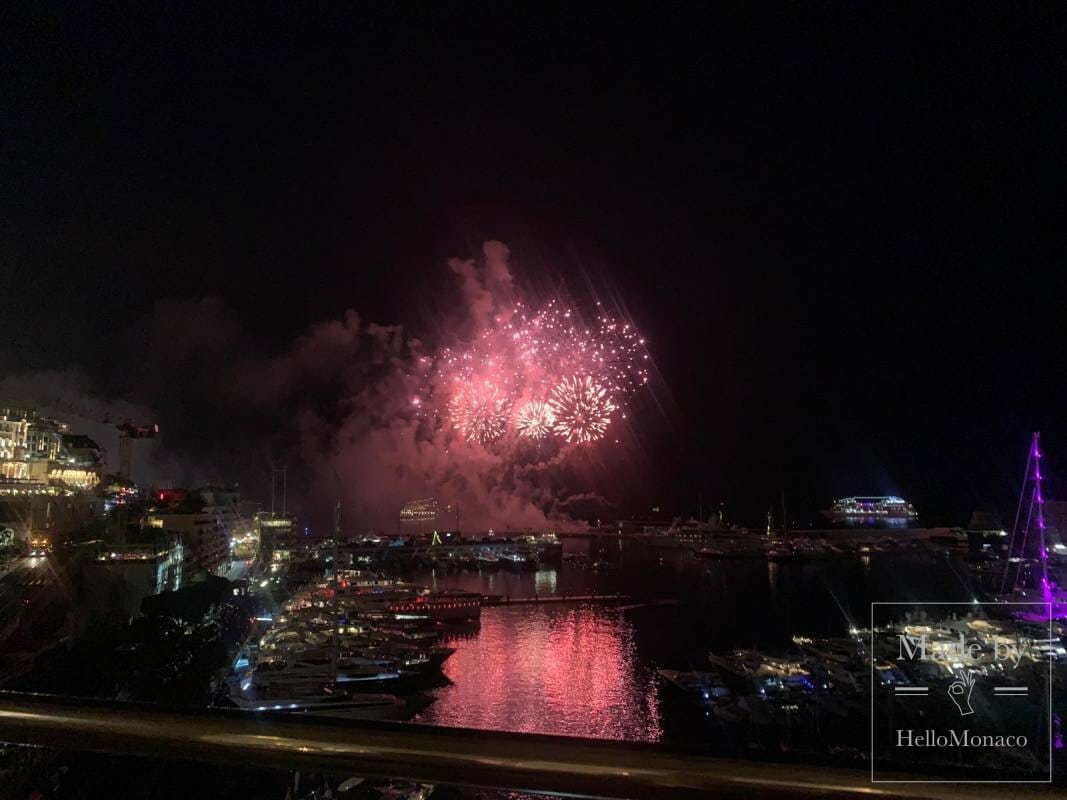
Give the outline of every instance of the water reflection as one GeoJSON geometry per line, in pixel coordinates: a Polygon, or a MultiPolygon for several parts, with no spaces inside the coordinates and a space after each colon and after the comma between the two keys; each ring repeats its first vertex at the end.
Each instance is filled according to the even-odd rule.
{"type": "Polygon", "coordinates": [[[772,591],[776,589],[778,584],[779,566],[775,561],[767,561],[767,574],[769,587],[772,591]]]}
{"type": "MultiPolygon", "coordinates": [[[[622,593],[630,597],[625,611],[595,604],[521,605],[483,608],[481,627],[448,642],[458,650],[443,666],[453,685],[434,691],[438,701],[427,709],[420,721],[433,724],[627,739],[692,741],[693,731],[681,724],[670,703],[658,704],[656,667],[706,671],[708,652],[750,647],[784,653],[794,636],[843,636],[855,620],[864,620],[873,600],[937,596],[951,600],[975,597],[969,586],[962,586],[945,561],[920,554],[849,556],[796,564],[747,559],[707,561],[676,550],[667,550],[624,541],[621,553],[616,539],[567,539],[564,548],[587,558],[532,572],[490,568],[437,574],[437,586],[517,598],[556,594],[622,593]],[[610,561],[611,567],[591,567],[589,560],[610,561]]],[[[407,577],[418,583],[430,583],[430,576],[418,572],[407,577]]]]}
{"type": "Polygon", "coordinates": [[[538,595],[553,594],[556,592],[557,584],[557,573],[555,569],[543,569],[536,572],[534,578],[534,586],[538,595]]]}
{"type": "Polygon", "coordinates": [[[478,636],[448,642],[458,650],[444,665],[444,673],[454,684],[436,691],[437,700],[418,720],[429,724],[646,741],[659,741],[662,733],[654,672],[640,664],[632,626],[624,615],[609,608],[583,605],[493,607],[484,609],[478,636]]]}

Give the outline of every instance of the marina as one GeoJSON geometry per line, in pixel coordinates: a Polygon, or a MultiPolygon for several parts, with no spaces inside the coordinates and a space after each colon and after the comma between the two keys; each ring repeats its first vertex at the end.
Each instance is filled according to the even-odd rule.
{"type": "MultiPolygon", "coordinates": [[[[904,574],[909,595],[952,597],[969,604],[979,597],[992,601],[996,581],[982,570],[969,570],[967,537],[944,539],[885,533],[833,544],[815,555],[809,538],[776,536],[759,542],[763,557],[711,558],[691,547],[664,547],[646,537],[566,536],[556,565],[513,571],[496,558],[457,568],[441,562],[426,570],[419,560],[380,562],[380,572],[342,567],[335,582],[324,559],[325,577],[294,593],[259,644],[253,688],[300,686],[305,696],[234,693],[236,706],[373,719],[406,719],[422,724],[694,744],[717,755],[788,751],[852,764],[866,757],[864,740],[872,691],[887,687],[899,693],[952,682],[952,667],[901,668],[892,650],[896,628],[872,630],[866,622],[871,600],[901,590],[904,574]],[[314,682],[272,680],[270,662],[281,657],[305,665],[308,653],[321,655],[333,645],[328,621],[335,620],[338,657],[318,661],[314,682]],[[329,685],[340,699],[304,701],[329,685]],[[775,550],[805,553],[805,557],[778,559],[775,550]]],[[[941,652],[962,633],[991,640],[999,629],[995,623],[966,618],[923,627],[909,620],[898,632],[927,636],[930,652],[941,652]]],[[[1065,654],[1057,631],[1038,638],[1030,664],[1059,663],[1065,654]]],[[[317,558],[334,552],[323,546],[317,558]]]]}
{"type": "Polygon", "coordinates": [[[580,4],[220,4],[206,14],[185,4],[22,3],[5,28],[6,321],[0,368],[0,796],[26,800],[227,797],[285,800],[729,800],[733,798],[998,798],[1062,793],[1067,767],[1067,373],[1063,368],[1066,229],[1063,222],[1067,5],[672,4],[619,13],[580,4]]]}

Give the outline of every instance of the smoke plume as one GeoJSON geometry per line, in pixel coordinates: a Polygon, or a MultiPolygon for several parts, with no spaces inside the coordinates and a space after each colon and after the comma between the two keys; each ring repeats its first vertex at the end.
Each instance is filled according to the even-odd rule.
{"type": "MultiPolygon", "coordinates": [[[[397,531],[400,506],[415,498],[436,497],[442,510],[441,527],[453,527],[457,511],[463,531],[544,529],[575,525],[572,513],[591,519],[608,505],[581,482],[590,457],[574,457],[568,445],[535,443],[509,436],[489,447],[465,441],[442,416],[419,405],[426,392],[426,366],[435,355],[400,327],[368,322],[352,309],[339,318],[312,326],[280,353],[264,353],[244,330],[222,300],[210,297],[200,300],[161,300],[139,334],[146,351],[132,371],[126,400],[107,400],[95,394],[90,380],[77,372],[43,372],[5,378],[0,384],[0,398],[38,404],[72,420],[74,429],[90,425],[113,446],[107,421],[158,422],[162,428],[159,445],[135,457],[135,478],[151,485],[240,482],[246,495],[265,502],[269,496],[272,466],[288,467],[289,506],[317,533],[328,533],[336,500],[342,501],[343,532],[397,531]]],[[[517,294],[506,245],[486,241],[482,260],[450,260],[463,298],[462,318],[446,331],[427,331],[428,336],[453,342],[511,314],[517,294]]],[[[430,387],[430,393],[444,394],[448,387],[430,387]]]]}

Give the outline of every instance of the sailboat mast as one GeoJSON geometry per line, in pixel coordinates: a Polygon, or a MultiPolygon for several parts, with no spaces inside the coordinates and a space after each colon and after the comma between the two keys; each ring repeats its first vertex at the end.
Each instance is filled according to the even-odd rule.
{"type": "Polygon", "coordinates": [[[1022,488],[1010,539],[1008,545],[1008,562],[1005,566],[1000,592],[1004,593],[1011,568],[1011,560],[1014,556],[1019,559],[1015,574],[1015,592],[1021,588],[1023,565],[1031,560],[1031,550],[1028,545],[1033,525],[1036,521],[1037,533],[1037,559],[1040,565],[1040,587],[1043,601],[1051,603],[1052,587],[1048,579],[1048,552],[1045,534],[1044,500],[1042,486],[1040,432],[1034,432],[1032,437],[1027,459],[1022,488]],[[1028,493],[1030,499],[1024,524],[1022,522],[1022,507],[1028,493]],[[1017,550],[1015,543],[1021,532],[1021,541],[1017,550]]]}
{"type": "Polygon", "coordinates": [[[1036,431],[1033,435],[1032,448],[1032,454],[1034,462],[1034,495],[1036,503],[1037,521],[1039,536],[1039,554],[1041,569],[1041,586],[1043,600],[1047,602],[1051,600],[1051,587],[1048,580],[1048,554],[1045,536],[1045,522],[1043,510],[1042,478],[1041,471],[1040,433],[1036,431]]]}
{"type": "Polygon", "coordinates": [[[338,605],[338,595],[340,586],[338,569],[339,565],[339,558],[338,545],[340,534],[341,501],[339,496],[335,508],[334,521],[332,601],[332,645],[332,683],[336,687],[338,667],[340,657],[338,627],[340,623],[340,615],[338,605]]]}

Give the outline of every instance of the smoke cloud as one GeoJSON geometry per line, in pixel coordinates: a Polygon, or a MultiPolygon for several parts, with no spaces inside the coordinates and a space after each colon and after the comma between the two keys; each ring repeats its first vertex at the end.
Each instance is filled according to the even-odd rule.
{"type": "MultiPolygon", "coordinates": [[[[589,456],[575,457],[569,446],[506,437],[489,448],[465,442],[448,422],[420,407],[417,398],[425,394],[426,365],[434,355],[401,327],[373,323],[349,309],[341,318],[314,325],[279,353],[262,352],[221,299],[161,300],[141,331],[145,352],[131,378],[126,400],[107,400],[95,395],[89,380],[75,372],[40,372],[0,380],[0,398],[34,403],[104,427],[100,420],[159,422],[163,433],[153,452],[135,456],[135,478],[156,485],[240,481],[246,493],[263,502],[268,498],[272,466],[288,466],[289,504],[316,533],[328,533],[334,502],[342,500],[344,533],[397,530],[400,506],[415,498],[436,497],[442,509],[441,526],[453,527],[457,508],[464,531],[544,529],[575,526],[573,515],[591,518],[607,510],[607,502],[581,484],[589,456]]],[[[486,241],[481,260],[450,260],[448,266],[457,277],[465,306],[455,330],[428,332],[432,336],[454,340],[509,316],[517,294],[505,244],[486,241]]]]}

